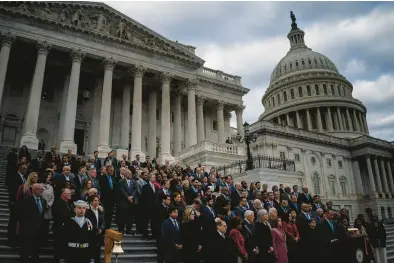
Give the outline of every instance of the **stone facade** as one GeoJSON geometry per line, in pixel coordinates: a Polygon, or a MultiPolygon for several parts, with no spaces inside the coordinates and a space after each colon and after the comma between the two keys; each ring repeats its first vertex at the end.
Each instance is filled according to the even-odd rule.
{"type": "MultiPolygon", "coordinates": [[[[242,96],[249,91],[242,86],[240,77],[204,67],[204,61],[194,54],[195,48],[165,38],[121,13],[102,3],[72,2],[1,2],[0,7],[1,57],[0,66],[0,81],[1,113],[0,134],[1,144],[12,146],[26,145],[33,150],[44,144],[47,150],[54,144],[62,153],[69,149],[90,154],[97,149],[103,157],[112,149],[118,149],[118,155],[126,153],[132,159],[137,153],[143,155],[148,154],[162,161],[174,161],[174,155],[182,162],[180,152],[188,149],[199,143],[205,142],[222,144],[230,134],[229,112],[243,107],[242,96]]],[[[238,117],[242,124],[242,112],[237,110],[238,117]]]]}

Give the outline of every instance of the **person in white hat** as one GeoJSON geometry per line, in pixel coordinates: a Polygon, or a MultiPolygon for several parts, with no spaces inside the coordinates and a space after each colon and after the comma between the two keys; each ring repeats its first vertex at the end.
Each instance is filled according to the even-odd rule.
{"type": "Polygon", "coordinates": [[[85,201],[79,200],[74,203],[75,216],[65,223],[65,238],[67,246],[66,250],[65,259],[66,263],[90,263],[92,256],[92,244],[95,232],[94,226],[89,219],[85,218],[86,208],[88,208],[88,205],[85,201]]]}

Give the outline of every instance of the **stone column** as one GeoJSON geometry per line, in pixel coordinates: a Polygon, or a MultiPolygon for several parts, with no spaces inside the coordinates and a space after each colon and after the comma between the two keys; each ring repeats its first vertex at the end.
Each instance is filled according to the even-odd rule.
{"type": "Polygon", "coordinates": [[[352,159],[352,163],[354,174],[354,178],[356,189],[356,193],[360,195],[364,192],[363,188],[361,175],[360,172],[359,163],[356,157],[352,159]]]}
{"type": "MultiPolygon", "coordinates": [[[[236,114],[237,128],[237,134],[243,137],[244,136],[243,123],[243,112],[245,108],[245,106],[243,105],[237,105],[235,109],[236,114]]],[[[280,122],[279,123],[280,125],[280,122]]]]}
{"type": "Polygon", "coordinates": [[[354,125],[354,130],[357,131],[361,131],[361,128],[360,130],[361,126],[359,124],[357,117],[356,111],[357,110],[353,109],[353,113],[354,125]]]}
{"type": "Polygon", "coordinates": [[[182,93],[178,90],[175,95],[175,107],[174,118],[175,116],[174,125],[174,150],[175,154],[179,153],[182,149],[182,130],[181,126],[182,114],[181,108],[182,98],[182,93]]]}
{"type": "Polygon", "coordinates": [[[286,118],[286,125],[290,127],[291,126],[289,113],[287,113],[285,114],[286,118]]]}
{"type": "Polygon", "coordinates": [[[387,195],[388,194],[390,193],[389,186],[387,178],[387,175],[385,169],[384,160],[382,159],[380,159],[380,164],[382,173],[383,185],[384,191],[387,195]]]}
{"type": "Polygon", "coordinates": [[[307,127],[309,131],[312,131],[313,127],[312,128],[312,123],[310,114],[309,109],[306,109],[307,121],[307,127]]]}
{"type": "Polygon", "coordinates": [[[1,34],[1,36],[2,44],[1,42],[0,61],[0,110],[1,108],[2,96],[4,91],[4,87],[5,83],[8,64],[11,47],[13,42],[15,41],[16,37],[10,33],[1,34]]]}
{"type": "Polygon", "coordinates": [[[349,126],[349,130],[352,131],[354,130],[352,120],[350,116],[348,108],[346,108],[346,109],[345,113],[346,111],[347,121],[349,126]]]}
{"type": "Polygon", "coordinates": [[[67,153],[68,149],[71,149],[73,153],[77,153],[77,146],[74,142],[74,137],[77,107],[78,94],[80,75],[81,64],[85,55],[85,53],[79,49],[77,50],[72,50],[71,55],[72,60],[72,64],[66,102],[65,113],[65,118],[64,129],[62,135],[62,139],[59,151],[62,153],[67,153]]]}
{"type": "Polygon", "coordinates": [[[152,159],[157,157],[156,155],[157,141],[156,137],[157,137],[156,131],[157,127],[157,115],[156,117],[157,109],[157,90],[155,89],[150,92],[149,97],[149,111],[148,109],[149,117],[149,121],[148,142],[148,153],[152,159]]]}
{"type": "Polygon", "coordinates": [[[24,123],[24,133],[21,139],[20,146],[25,145],[31,149],[38,149],[38,139],[36,135],[40,108],[41,97],[47,56],[52,47],[52,45],[45,41],[39,41],[37,44],[38,53],[37,60],[33,77],[31,84],[31,88],[24,123]]]}
{"type": "Polygon", "coordinates": [[[364,128],[365,126],[363,122],[363,119],[361,114],[362,114],[359,110],[357,113],[357,118],[359,123],[360,131],[361,132],[365,133],[366,132],[364,128]]]}
{"type": "Polygon", "coordinates": [[[331,107],[327,107],[327,116],[328,116],[327,120],[328,124],[327,127],[328,125],[328,130],[329,132],[333,132],[334,128],[333,130],[333,122],[330,108],[331,107]]]}
{"type": "Polygon", "coordinates": [[[196,100],[195,95],[196,95],[195,91],[196,91],[197,80],[195,79],[188,79],[186,83],[187,90],[188,96],[188,139],[186,142],[186,146],[189,147],[195,145],[197,142],[196,111],[196,100]]]}
{"type": "Polygon", "coordinates": [[[377,187],[375,188],[377,188],[377,192],[380,194],[384,193],[383,192],[382,185],[381,181],[380,174],[377,161],[377,157],[375,157],[377,156],[373,157],[374,168],[375,172],[377,187]]]}
{"type": "Polygon", "coordinates": [[[296,116],[297,124],[297,128],[302,129],[303,127],[302,121],[299,114],[299,111],[296,111],[296,116]]]}
{"type": "Polygon", "coordinates": [[[226,118],[227,116],[227,120],[228,128],[227,126],[228,133],[228,137],[232,138],[231,137],[231,121],[232,115],[231,111],[226,111],[225,114],[226,118]]]}
{"type": "Polygon", "coordinates": [[[339,130],[345,130],[345,128],[342,118],[341,111],[339,107],[337,107],[337,113],[339,126],[339,130]]]}
{"type": "MultiPolygon", "coordinates": [[[[279,115],[277,118],[279,126],[280,125],[282,124],[281,121],[281,117],[279,115]]],[[[242,134],[241,136],[243,136],[242,134]]]]}
{"type": "Polygon", "coordinates": [[[371,195],[375,196],[376,198],[376,189],[374,179],[372,168],[370,157],[369,153],[366,157],[367,167],[368,175],[370,183],[371,191],[371,195]]]}
{"type": "Polygon", "coordinates": [[[141,133],[142,127],[142,82],[143,76],[146,70],[145,66],[140,65],[136,65],[133,70],[134,78],[133,104],[132,121],[131,146],[130,156],[132,160],[137,154],[141,155],[142,151],[142,143],[141,145],[142,139],[141,133]]]}
{"type": "MultiPolygon", "coordinates": [[[[130,130],[130,116],[131,94],[131,86],[128,82],[123,89],[122,104],[121,125],[121,132],[120,145],[122,150],[125,150],[129,148],[130,130]]],[[[128,155],[128,151],[124,154],[128,155]]],[[[132,156],[129,157],[133,158],[132,156]]]]}
{"type": "Polygon", "coordinates": [[[160,137],[161,145],[161,154],[160,159],[161,157],[160,163],[164,165],[166,161],[173,162],[174,158],[171,156],[170,141],[171,136],[170,135],[170,127],[171,123],[170,114],[170,84],[173,77],[171,73],[167,72],[163,72],[160,76],[162,83],[162,97],[161,120],[161,139],[160,137]]]}
{"type": "Polygon", "coordinates": [[[320,109],[318,106],[316,115],[317,121],[317,127],[319,132],[323,132],[322,120],[321,117],[320,109]]]}
{"type": "Polygon", "coordinates": [[[363,114],[362,115],[364,126],[365,131],[368,135],[369,133],[369,131],[367,121],[366,116],[367,115],[363,114]]]}
{"type": "Polygon", "coordinates": [[[339,130],[339,125],[338,116],[336,112],[333,112],[333,118],[334,124],[336,128],[336,130],[339,130]]]}
{"type": "Polygon", "coordinates": [[[392,173],[391,164],[390,160],[387,160],[386,163],[388,177],[390,185],[391,193],[394,194],[394,182],[392,173]]]}
{"type": "Polygon", "coordinates": [[[103,87],[101,108],[100,115],[100,127],[99,144],[97,148],[98,152],[99,152],[99,156],[103,158],[108,156],[108,154],[111,150],[109,143],[111,116],[112,89],[113,71],[117,63],[117,61],[111,57],[104,58],[104,72],[103,87]]]}
{"type": "Polygon", "coordinates": [[[198,142],[201,142],[205,140],[205,134],[204,115],[204,111],[203,109],[204,103],[206,99],[205,97],[201,95],[197,95],[197,130],[198,130],[197,134],[197,138],[198,142]]]}
{"type": "Polygon", "coordinates": [[[223,113],[224,105],[224,101],[218,101],[217,104],[217,115],[218,133],[218,142],[221,143],[225,143],[224,126],[224,111],[223,113]]]}

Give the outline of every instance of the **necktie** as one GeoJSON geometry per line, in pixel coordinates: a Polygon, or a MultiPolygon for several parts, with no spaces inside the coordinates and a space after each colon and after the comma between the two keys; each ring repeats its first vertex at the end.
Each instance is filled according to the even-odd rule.
{"type": "Polygon", "coordinates": [[[332,223],[333,222],[329,221],[328,222],[331,228],[332,232],[334,232],[334,228],[332,223]]]}
{"type": "Polygon", "coordinates": [[[109,186],[112,191],[113,189],[112,179],[111,176],[109,176],[107,175],[108,180],[109,182],[109,186]]]}
{"type": "Polygon", "coordinates": [[[214,218],[215,218],[215,214],[213,210],[211,209],[213,208],[209,208],[209,210],[214,218]]]}
{"type": "Polygon", "coordinates": [[[37,198],[36,201],[40,214],[42,213],[42,207],[40,199],[41,198],[37,198]]]}
{"type": "Polygon", "coordinates": [[[152,189],[155,194],[155,188],[153,184],[151,184],[152,189]]]}
{"type": "Polygon", "coordinates": [[[128,187],[130,190],[130,180],[127,180],[128,187]]]}
{"type": "Polygon", "coordinates": [[[310,218],[309,214],[306,214],[307,219],[310,220],[310,218]]]}
{"type": "Polygon", "coordinates": [[[176,220],[173,220],[174,225],[177,230],[178,232],[179,230],[179,228],[176,220]]]}

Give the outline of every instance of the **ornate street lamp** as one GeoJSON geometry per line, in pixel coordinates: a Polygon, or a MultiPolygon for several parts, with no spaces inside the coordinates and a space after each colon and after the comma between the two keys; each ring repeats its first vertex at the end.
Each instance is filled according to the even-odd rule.
{"type": "Polygon", "coordinates": [[[257,134],[250,134],[249,131],[249,125],[246,121],[243,126],[244,128],[244,135],[243,139],[241,135],[237,136],[237,140],[241,143],[245,142],[247,149],[247,153],[246,170],[250,170],[254,169],[253,160],[252,155],[250,149],[250,143],[252,142],[256,142],[257,138],[257,134]]]}

